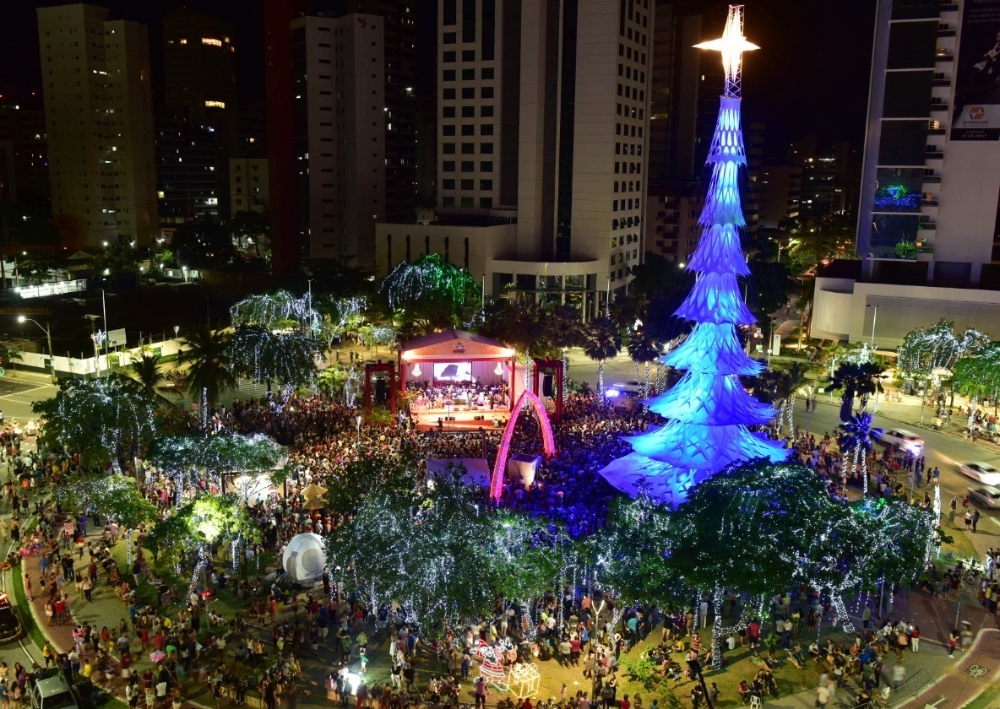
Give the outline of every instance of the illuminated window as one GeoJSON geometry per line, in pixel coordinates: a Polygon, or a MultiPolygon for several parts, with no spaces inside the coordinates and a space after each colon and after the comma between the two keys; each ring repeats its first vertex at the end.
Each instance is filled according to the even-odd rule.
{"type": "Polygon", "coordinates": [[[203,37],[200,42],[204,45],[222,47],[223,45],[222,41],[217,39],[209,38],[205,38],[203,37]]]}
{"type": "Polygon", "coordinates": [[[185,45],[187,44],[187,40],[185,39],[180,39],[179,42],[179,44],[185,45]]]}
{"type": "Polygon", "coordinates": [[[226,106],[224,101],[209,100],[205,100],[205,107],[212,107],[225,109],[226,106]]]}

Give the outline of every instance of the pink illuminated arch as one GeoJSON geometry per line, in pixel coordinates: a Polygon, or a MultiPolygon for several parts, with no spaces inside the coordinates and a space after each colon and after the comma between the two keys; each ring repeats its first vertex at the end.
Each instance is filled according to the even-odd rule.
{"type": "Polygon", "coordinates": [[[509,420],[505,428],[498,451],[491,482],[490,496],[492,500],[499,502],[502,494],[505,469],[509,453],[509,447],[516,423],[517,418],[526,400],[532,404],[540,419],[543,439],[543,450],[546,456],[554,455],[556,451],[550,422],[543,403],[533,392],[525,390],[513,409],[509,420]]]}

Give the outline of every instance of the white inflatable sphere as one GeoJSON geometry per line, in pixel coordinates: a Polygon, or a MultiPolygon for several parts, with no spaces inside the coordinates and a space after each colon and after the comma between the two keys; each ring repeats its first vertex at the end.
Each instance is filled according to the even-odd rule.
{"type": "Polygon", "coordinates": [[[304,533],[297,535],[290,540],[283,553],[282,560],[282,565],[285,572],[291,579],[300,584],[305,585],[313,584],[321,579],[326,562],[326,547],[321,537],[313,533],[304,533]]]}

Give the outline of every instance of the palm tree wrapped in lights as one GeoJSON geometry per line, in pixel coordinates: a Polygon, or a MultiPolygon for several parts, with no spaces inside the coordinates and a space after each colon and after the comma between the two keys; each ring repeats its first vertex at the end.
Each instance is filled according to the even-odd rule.
{"type": "Polygon", "coordinates": [[[872,426],[873,414],[866,412],[862,412],[840,425],[841,435],[838,441],[841,451],[845,453],[845,467],[846,465],[846,451],[852,451],[851,474],[856,473],[860,462],[863,484],[863,493],[867,497],[868,489],[868,478],[867,459],[874,447],[874,443],[880,438],[883,432],[882,428],[872,426]]]}

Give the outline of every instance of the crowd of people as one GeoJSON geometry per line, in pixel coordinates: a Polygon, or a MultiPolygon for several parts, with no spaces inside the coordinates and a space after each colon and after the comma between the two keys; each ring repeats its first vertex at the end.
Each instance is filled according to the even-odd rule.
{"type": "MultiPolygon", "coordinates": [[[[16,521],[1,530],[44,563],[38,576],[26,578],[27,595],[46,595],[45,612],[52,624],[73,623],[70,608],[89,602],[96,589],[113,589],[127,617],[109,627],[75,626],[73,649],[63,654],[47,646],[45,659],[74,685],[116,685],[133,708],[163,709],[197,687],[210,689],[220,709],[224,700],[242,704],[248,692],[257,692],[268,709],[303,691],[301,658],[333,662],[324,689],[335,704],[397,709],[420,705],[459,705],[473,675],[495,661],[502,672],[518,662],[554,660],[583,674],[592,687],[562,696],[561,705],[581,709],[644,709],[641,696],[618,696],[619,659],[663,621],[662,641],[647,650],[663,676],[676,683],[692,679],[684,659],[712,663],[712,647],[703,647],[695,629],[706,610],[665,617],[653,607],[621,607],[580,587],[541,597],[531,608],[499,604],[493,614],[449,631],[443,639],[421,638],[420,628],[389,603],[370,609],[346,594],[342,584],[324,575],[322,593],[298,593],[268,577],[259,560],[282,549],[299,532],[327,535],[345,522],[342,514],[306,509],[298,492],[312,483],[334,488],[350,465],[368,459],[486,458],[492,468],[499,450],[501,431],[486,428],[468,431],[417,431],[405,421],[359,425],[356,410],[322,396],[292,397],[279,407],[266,400],[238,401],[214,413],[219,425],[243,433],[265,433],[287,447],[293,470],[287,493],[250,505],[250,514],[262,533],[262,543],[239,548],[239,573],[232,572],[232,549],[225,543],[201,564],[196,551],[181,555],[171,583],[156,574],[141,544],[142,528],[131,541],[132,566],[122,567],[113,552],[125,534],[113,522],[66,509],[57,498],[46,504],[35,498],[36,528],[26,538],[16,521]],[[368,647],[388,641],[391,665],[388,681],[367,686],[368,647]],[[218,612],[211,600],[227,588],[243,606],[235,615],[218,612]],[[429,660],[440,661],[438,674],[422,674],[429,660]]],[[[621,435],[645,429],[659,418],[637,406],[602,407],[593,394],[575,393],[566,402],[562,419],[553,423],[556,455],[544,458],[530,487],[511,480],[503,487],[503,505],[561,520],[574,538],[600,529],[613,492],[597,471],[632,449],[621,435]]],[[[849,649],[798,640],[803,628],[811,633],[827,609],[802,608],[801,615],[781,614],[781,648],[760,654],[760,624],[732,640],[751,647],[757,672],[737,692],[743,698],[778,694],[772,671],[783,661],[800,668],[810,661],[822,662],[836,689],[847,676],[866,678],[866,665],[880,677],[881,655],[904,646],[917,651],[920,631],[913,625],[868,628],[849,649]]],[[[85,471],[78,457],[63,451],[21,452],[17,441],[0,436],[0,462],[11,474],[3,493],[14,509],[29,511],[24,488],[42,477],[58,483],[85,471]]],[[[801,459],[842,494],[847,482],[839,449],[828,434],[821,439],[803,434],[792,439],[801,459]]],[[[896,475],[924,473],[922,459],[893,451],[871,460],[876,489],[900,492],[896,475]]],[[[152,476],[145,491],[165,514],[180,496],[198,493],[197,485],[178,490],[172,477],[152,476]]],[[[540,449],[540,422],[527,409],[515,430],[511,451],[540,449]]],[[[997,590],[988,584],[981,598],[996,607],[997,590]]],[[[696,708],[705,698],[696,686],[690,697],[696,708]]],[[[480,685],[471,685],[478,705],[480,685]]]]}

